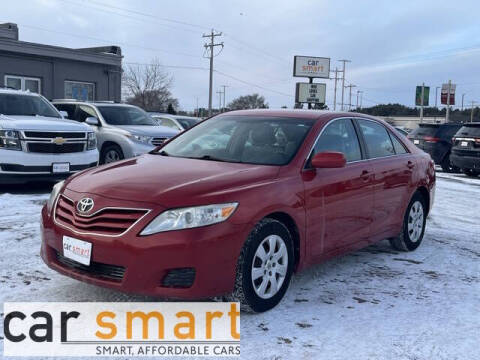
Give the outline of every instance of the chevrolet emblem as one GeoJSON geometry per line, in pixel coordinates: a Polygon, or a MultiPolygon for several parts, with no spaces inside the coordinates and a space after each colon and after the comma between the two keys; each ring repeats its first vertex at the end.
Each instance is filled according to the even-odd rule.
{"type": "Polygon", "coordinates": [[[60,145],[64,144],[67,140],[62,137],[57,137],[53,139],[52,138],[52,143],[57,144],[55,145],[60,145]]]}

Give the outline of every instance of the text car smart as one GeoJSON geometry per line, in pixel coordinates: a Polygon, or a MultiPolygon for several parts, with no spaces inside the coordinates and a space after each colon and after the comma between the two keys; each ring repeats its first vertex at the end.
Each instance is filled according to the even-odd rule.
{"type": "Polygon", "coordinates": [[[47,204],[42,211],[42,259],[53,269],[78,280],[122,291],[171,298],[194,299],[225,295],[228,299],[240,301],[245,309],[261,312],[274,307],[283,297],[288,287],[292,273],[337,255],[386,239],[398,250],[411,251],[420,245],[425,230],[426,218],[433,203],[435,184],[434,165],[430,157],[383,121],[363,114],[296,110],[290,111],[250,110],[225,113],[202,122],[148,154],[82,172],[56,185],[47,204]]]}

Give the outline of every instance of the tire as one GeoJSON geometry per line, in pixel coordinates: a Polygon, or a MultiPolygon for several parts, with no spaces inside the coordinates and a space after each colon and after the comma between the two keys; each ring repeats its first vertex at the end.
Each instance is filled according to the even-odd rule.
{"type": "Polygon", "coordinates": [[[480,173],[479,171],[476,171],[472,169],[463,169],[463,173],[469,177],[477,177],[480,173]]]}
{"type": "Polygon", "coordinates": [[[440,165],[442,169],[445,173],[448,173],[455,172],[455,168],[456,167],[452,166],[450,159],[450,154],[447,154],[442,161],[440,165]]]}
{"type": "Polygon", "coordinates": [[[241,303],[242,310],[250,312],[264,312],[276,306],[284,296],[289,286],[295,263],[292,237],[286,226],[277,220],[266,218],[259,222],[250,233],[242,249],[237,263],[235,285],[233,293],[228,297],[229,301],[237,301],[241,303]],[[275,244],[272,253],[270,245],[275,244]],[[265,261],[261,260],[262,254],[265,261]]]}
{"type": "Polygon", "coordinates": [[[389,239],[391,246],[395,249],[401,251],[412,251],[418,248],[422,242],[425,230],[427,213],[426,208],[426,202],[423,196],[417,191],[412,198],[407,208],[404,218],[402,232],[397,237],[389,239]]]}
{"type": "Polygon", "coordinates": [[[100,157],[100,163],[102,164],[106,164],[110,163],[124,159],[124,155],[122,150],[118,145],[114,144],[110,145],[108,145],[102,149],[100,157]]]}

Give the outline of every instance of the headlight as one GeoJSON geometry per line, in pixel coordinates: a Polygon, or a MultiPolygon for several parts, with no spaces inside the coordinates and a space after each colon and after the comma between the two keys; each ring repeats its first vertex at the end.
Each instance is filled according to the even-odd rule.
{"type": "Polygon", "coordinates": [[[226,204],[219,204],[203,206],[183,208],[174,209],[163,212],[158,216],[142,231],[140,235],[150,235],[156,233],[168,231],[199,227],[219,223],[228,219],[233,214],[239,203],[228,203],[226,204]]]}
{"type": "Polygon", "coordinates": [[[53,207],[53,206],[59,195],[64,183],[64,181],[61,181],[54,185],[54,186],[50,195],[50,197],[47,203],[47,209],[50,214],[53,207]]]}
{"type": "Polygon", "coordinates": [[[12,130],[0,130],[0,147],[1,149],[22,151],[20,150],[22,150],[20,142],[19,135],[18,131],[12,130]]]}
{"type": "Polygon", "coordinates": [[[87,150],[92,150],[96,149],[97,145],[96,134],[93,132],[89,132],[87,136],[87,150]]]}
{"type": "Polygon", "coordinates": [[[142,143],[149,144],[151,143],[152,137],[148,136],[136,135],[129,134],[131,135],[127,135],[131,140],[142,143]]]}

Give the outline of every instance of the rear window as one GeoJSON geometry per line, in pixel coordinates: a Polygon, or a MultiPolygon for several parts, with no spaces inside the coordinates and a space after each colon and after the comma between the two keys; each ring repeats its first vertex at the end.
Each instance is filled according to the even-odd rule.
{"type": "Polygon", "coordinates": [[[435,137],[443,139],[451,139],[456,132],[460,129],[461,125],[453,124],[443,125],[420,124],[418,128],[414,130],[410,133],[410,137],[414,137],[425,136],[435,137]]]}
{"type": "Polygon", "coordinates": [[[463,126],[456,134],[456,136],[461,136],[466,137],[464,136],[473,137],[480,137],[480,124],[474,124],[476,125],[471,125],[463,126]]]}
{"type": "Polygon", "coordinates": [[[414,130],[409,134],[412,136],[434,136],[436,135],[438,130],[439,130],[439,126],[426,126],[420,125],[419,127],[414,130]]]}

